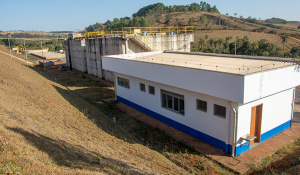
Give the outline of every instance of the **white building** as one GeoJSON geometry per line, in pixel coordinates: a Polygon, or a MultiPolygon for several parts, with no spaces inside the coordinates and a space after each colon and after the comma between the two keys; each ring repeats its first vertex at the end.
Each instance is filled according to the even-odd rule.
{"type": "Polygon", "coordinates": [[[207,56],[194,54],[151,52],[120,55],[103,56],[103,68],[114,72],[115,77],[116,95],[117,100],[173,127],[212,145],[230,154],[236,156],[292,126],[294,93],[296,86],[300,84],[300,74],[298,70],[298,66],[291,62],[238,58],[207,56]],[[256,137],[253,141],[252,135],[256,137]]]}

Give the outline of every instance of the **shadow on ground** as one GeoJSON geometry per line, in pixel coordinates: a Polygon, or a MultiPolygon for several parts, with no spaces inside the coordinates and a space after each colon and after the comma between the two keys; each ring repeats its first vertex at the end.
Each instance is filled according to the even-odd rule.
{"type": "Polygon", "coordinates": [[[53,85],[57,92],[61,94],[62,97],[66,99],[69,103],[75,107],[80,111],[83,111],[84,115],[89,118],[92,122],[96,123],[99,128],[105,132],[115,137],[131,144],[136,144],[134,143],[142,144],[136,138],[128,133],[124,133],[124,131],[121,127],[116,124],[107,116],[103,113],[101,114],[103,115],[99,115],[100,111],[99,110],[96,106],[90,106],[88,102],[87,102],[68,90],[63,89],[59,87],[53,85]],[[132,139],[128,139],[128,135],[132,137],[132,139]],[[85,104],[87,105],[82,105],[85,104]]]}
{"type": "Polygon", "coordinates": [[[93,171],[117,174],[126,174],[130,173],[137,174],[146,174],[146,173],[121,161],[105,157],[99,153],[93,152],[88,152],[82,147],[78,145],[73,145],[67,142],[60,140],[55,140],[51,138],[41,135],[33,131],[28,132],[20,128],[14,127],[15,128],[8,127],[8,129],[22,135],[26,140],[32,143],[35,147],[44,152],[48,154],[54,160],[53,164],[55,165],[64,166],[76,169],[88,169],[93,171]]]}
{"type": "Polygon", "coordinates": [[[293,118],[293,122],[295,122],[300,123],[300,112],[294,112],[293,118]]]}

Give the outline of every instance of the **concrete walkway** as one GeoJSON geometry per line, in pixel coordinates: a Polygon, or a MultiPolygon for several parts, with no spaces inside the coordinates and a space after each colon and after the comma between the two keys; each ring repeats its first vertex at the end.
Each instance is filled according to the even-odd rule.
{"type": "Polygon", "coordinates": [[[298,105],[297,100],[300,96],[300,92],[297,90],[296,96],[297,96],[295,104],[294,120],[292,128],[288,129],[281,133],[275,136],[247,151],[236,157],[230,157],[230,155],[226,155],[223,151],[197,139],[176,129],[142,113],[124,104],[119,102],[117,105],[121,110],[126,112],[130,115],[143,122],[153,127],[157,127],[164,131],[176,140],[180,140],[184,141],[187,145],[194,146],[195,150],[207,156],[239,173],[243,174],[247,172],[250,168],[250,164],[256,164],[262,161],[265,157],[273,155],[276,152],[280,150],[283,146],[287,145],[295,140],[299,137],[300,131],[300,102],[298,105]]]}

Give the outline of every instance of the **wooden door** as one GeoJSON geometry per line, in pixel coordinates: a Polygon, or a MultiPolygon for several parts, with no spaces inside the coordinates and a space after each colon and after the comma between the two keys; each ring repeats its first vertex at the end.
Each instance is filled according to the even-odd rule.
{"type": "Polygon", "coordinates": [[[251,119],[250,134],[257,137],[255,138],[257,139],[255,139],[249,142],[252,143],[256,142],[258,143],[260,142],[261,130],[262,111],[262,108],[263,104],[262,104],[252,107],[251,115],[251,119]]]}

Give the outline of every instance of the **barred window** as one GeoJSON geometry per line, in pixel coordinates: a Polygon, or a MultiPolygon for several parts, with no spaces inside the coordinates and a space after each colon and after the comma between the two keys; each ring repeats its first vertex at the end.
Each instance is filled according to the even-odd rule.
{"type": "Polygon", "coordinates": [[[181,114],[184,115],[184,96],[176,93],[170,92],[165,90],[161,90],[162,106],[162,107],[173,111],[181,114]]]}
{"type": "Polygon", "coordinates": [[[129,80],[124,78],[118,77],[117,76],[118,84],[118,85],[126,88],[130,89],[130,85],[129,80]]]}

